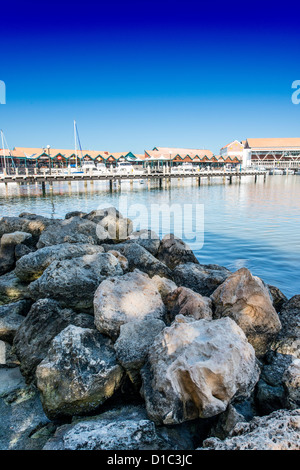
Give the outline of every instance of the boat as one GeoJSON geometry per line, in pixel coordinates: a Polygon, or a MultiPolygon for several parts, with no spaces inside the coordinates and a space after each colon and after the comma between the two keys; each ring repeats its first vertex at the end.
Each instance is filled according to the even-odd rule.
{"type": "Polygon", "coordinates": [[[272,175],[283,175],[284,173],[284,171],[283,170],[278,168],[273,168],[275,169],[271,169],[269,174],[272,175]]]}

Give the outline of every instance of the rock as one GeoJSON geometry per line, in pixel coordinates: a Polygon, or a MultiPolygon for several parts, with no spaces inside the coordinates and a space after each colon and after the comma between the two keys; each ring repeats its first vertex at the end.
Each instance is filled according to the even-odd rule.
{"type": "Polygon", "coordinates": [[[64,220],[54,226],[48,227],[42,234],[37,245],[37,249],[49,246],[65,243],[74,243],[97,244],[99,241],[109,240],[109,235],[103,228],[102,231],[101,240],[98,237],[97,231],[98,233],[97,225],[93,222],[89,220],[86,220],[80,217],[72,217],[72,218],[64,220]]]}
{"type": "Polygon", "coordinates": [[[46,358],[39,365],[36,372],[37,386],[41,393],[41,397],[44,409],[50,419],[66,416],[80,415],[96,409],[110,397],[119,386],[123,375],[123,370],[117,363],[111,341],[95,330],[82,328],[70,325],[54,338],[46,358]]]}
{"type": "Polygon", "coordinates": [[[272,349],[278,352],[283,354],[292,355],[299,359],[300,359],[300,295],[296,295],[286,302],[282,308],[279,317],[282,325],[282,329],[279,333],[277,337],[274,341],[272,345],[272,349]]]}
{"type": "Polygon", "coordinates": [[[219,439],[223,440],[230,435],[237,423],[245,422],[244,416],[237,411],[233,405],[229,405],[227,409],[222,413],[218,416],[218,420],[213,426],[210,432],[210,436],[219,438],[219,439]]]}
{"type": "Polygon", "coordinates": [[[59,301],[62,306],[73,308],[78,311],[85,311],[89,312],[92,308],[94,295],[96,290],[99,285],[106,277],[122,275],[123,271],[118,261],[112,254],[100,253],[101,254],[88,255],[72,259],[67,259],[60,261],[53,261],[38,279],[30,284],[29,289],[31,297],[36,300],[40,298],[52,298],[59,301]]]}
{"type": "Polygon", "coordinates": [[[271,285],[267,285],[269,291],[271,295],[271,298],[273,302],[273,305],[276,311],[280,313],[281,309],[283,306],[288,300],[286,296],[281,292],[279,288],[276,287],[271,285]]]}
{"type": "Polygon", "coordinates": [[[110,250],[106,253],[110,253],[113,255],[117,258],[124,273],[129,270],[129,264],[127,259],[125,256],[121,255],[121,253],[115,250],[110,250]]]}
{"type": "Polygon", "coordinates": [[[287,411],[281,410],[264,417],[256,417],[249,423],[240,423],[236,425],[232,433],[232,437],[228,438],[223,441],[216,438],[210,438],[204,441],[203,446],[200,450],[291,450],[300,450],[300,410],[287,411]]]}
{"type": "Polygon", "coordinates": [[[65,219],[69,219],[73,217],[78,217],[82,218],[88,215],[87,213],[80,211],[72,211],[74,212],[70,212],[65,215],[65,219]]]}
{"type": "Polygon", "coordinates": [[[181,264],[192,263],[199,264],[199,263],[193,252],[190,247],[186,244],[181,239],[176,237],[172,234],[168,234],[161,241],[157,256],[159,260],[166,264],[170,269],[174,269],[177,266],[181,264]]]}
{"type": "MultiPolygon", "coordinates": [[[[129,265],[129,270],[132,271],[138,269],[152,277],[156,275],[169,278],[171,276],[171,272],[169,268],[164,264],[158,260],[149,252],[139,244],[135,242],[128,242],[124,243],[115,245],[114,249],[118,251],[127,258],[129,265]]],[[[105,251],[109,251],[113,248],[111,245],[104,245],[105,251]]]]}
{"type": "Polygon", "coordinates": [[[145,274],[136,270],[132,273],[128,273],[122,276],[114,277],[104,280],[97,289],[94,299],[94,306],[95,324],[98,330],[116,340],[119,334],[121,325],[126,323],[143,319],[150,316],[154,318],[162,319],[165,312],[165,308],[160,295],[154,282],[145,274]]]}
{"type": "Polygon", "coordinates": [[[223,318],[219,320],[209,321],[204,319],[196,321],[188,320],[184,321],[185,317],[179,316],[180,322],[176,321],[169,327],[165,328],[155,339],[149,351],[149,362],[142,368],[143,392],[149,417],[158,424],[175,424],[200,417],[205,418],[221,414],[233,400],[241,399],[249,396],[259,377],[259,370],[256,362],[254,350],[247,340],[243,332],[234,321],[229,318],[223,318]]]}
{"type": "MultiPolygon", "coordinates": [[[[143,408],[136,406],[127,406],[109,411],[93,417],[75,421],[74,423],[62,426],[56,430],[55,436],[46,443],[44,450],[109,450],[118,451],[123,450],[127,451],[138,450],[171,450],[169,449],[183,450],[182,439],[177,435],[177,439],[170,439],[167,432],[163,432],[164,430],[155,427],[154,423],[149,420],[143,408]]],[[[110,459],[114,458],[108,456],[108,464],[110,459]]]]}
{"type": "Polygon", "coordinates": [[[50,226],[54,226],[60,222],[59,220],[55,219],[51,219],[33,214],[24,213],[19,217],[2,217],[0,220],[0,238],[5,234],[12,233],[18,231],[30,233],[33,237],[32,242],[35,244],[38,240],[41,234],[46,228],[50,226]]]}
{"type": "Polygon", "coordinates": [[[17,357],[14,352],[12,347],[10,343],[0,340],[0,368],[6,367],[10,368],[19,367],[20,363],[17,357]]]}
{"type": "MultiPolygon", "coordinates": [[[[55,428],[51,424],[43,411],[38,393],[34,387],[26,387],[20,378],[19,385],[16,384],[16,389],[4,397],[0,399],[0,450],[37,450],[42,449],[49,437],[49,433],[46,435],[35,436],[36,431],[47,428],[52,427],[54,432],[55,428]]],[[[17,369],[10,369],[10,371],[16,373],[17,369]]]]}
{"type": "Polygon", "coordinates": [[[21,281],[16,275],[14,271],[6,274],[0,277],[0,304],[7,304],[11,302],[15,302],[19,300],[28,299],[30,298],[30,292],[29,294],[28,284],[21,281]]]}
{"type": "Polygon", "coordinates": [[[255,400],[259,413],[263,415],[272,413],[274,411],[287,407],[286,392],[284,388],[283,375],[288,368],[292,361],[293,356],[278,354],[280,353],[268,353],[265,358],[266,362],[262,369],[260,379],[257,385],[256,390],[255,400]]]}
{"type": "Polygon", "coordinates": [[[212,264],[208,265],[204,265],[192,263],[187,263],[176,266],[173,272],[173,279],[177,285],[187,287],[200,294],[209,297],[220,284],[222,284],[231,273],[229,270],[224,267],[212,264]]]}
{"type": "Polygon", "coordinates": [[[11,313],[7,307],[8,306],[0,306],[0,339],[7,342],[12,343],[14,337],[18,329],[24,321],[24,317],[14,312],[12,307],[11,313]]]}
{"type": "Polygon", "coordinates": [[[156,257],[157,256],[160,245],[160,240],[158,235],[154,231],[146,229],[141,229],[143,230],[133,232],[128,238],[128,241],[133,241],[137,243],[143,247],[152,254],[152,255],[156,257]]]}
{"type": "Polygon", "coordinates": [[[122,214],[114,207],[112,205],[111,207],[100,209],[94,210],[84,216],[85,219],[90,220],[97,224],[103,221],[107,216],[111,216],[117,218],[115,219],[123,218],[122,214]]]}
{"type": "Polygon", "coordinates": [[[15,256],[15,247],[28,239],[32,238],[32,235],[28,233],[22,232],[17,231],[17,232],[7,234],[3,234],[1,239],[0,254],[0,276],[10,271],[14,268],[16,259],[15,256]]]}
{"type": "Polygon", "coordinates": [[[8,304],[0,305],[0,317],[3,316],[14,314],[15,315],[22,316],[26,316],[29,311],[31,307],[32,302],[28,299],[23,299],[25,300],[20,300],[16,302],[10,303],[8,304]]]}
{"type": "Polygon", "coordinates": [[[15,257],[16,261],[20,259],[21,257],[26,255],[34,251],[33,249],[22,243],[17,245],[16,244],[15,251],[15,257]]]}
{"type": "Polygon", "coordinates": [[[234,320],[242,329],[255,350],[258,356],[263,356],[269,348],[269,346],[281,329],[281,324],[278,315],[273,306],[267,289],[259,277],[253,276],[249,270],[245,268],[241,268],[226,279],[223,284],[219,286],[211,296],[215,309],[215,318],[219,318],[228,316],[234,320]]]}
{"type": "Polygon", "coordinates": [[[0,399],[8,395],[13,392],[26,386],[24,379],[21,373],[19,368],[0,368],[0,399]]]}
{"type": "Polygon", "coordinates": [[[97,232],[99,239],[105,242],[105,238],[103,236],[103,229],[108,232],[110,240],[117,242],[122,240],[126,240],[133,230],[133,225],[131,220],[122,216],[120,212],[113,207],[93,211],[85,216],[84,218],[92,221],[97,224],[97,232]]]}
{"type": "Polygon", "coordinates": [[[285,372],[283,376],[283,381],[284,385],[287,395],[287,402],[289,408],[294,409],[300,408],[300,360],[293,358],[293,360],[285,372]]]}
{"type": "Polygon", "coordinates": [[[88,244],[74,243],[65,243],[45,247],[22,257],[16,264],[15,273],[22,281],[30,282],[39,278],[50,264],[54,261],[60,261],[80,257],[86,255],[91,255],[101,253],[105,250],[100,246],[88,244]]]}
{"type": "Polygon", "coordinates": [[[152,277],[152,280],[155,284],[161,296],[164,303],[166,302],[167,296],[177,288],[177,285],[171,280],[164,277],[161,277],[157,275],[156,275],[152,277]]]}
{"type": "Polygon", "coordinates": [[[58,303],[51,299],[42,299],[34,303],[29,313],[18,330],[14,339],[14,349],[21,363],[21,371],[28,381],[33,380],[37,365],[44,359],[48,352],[51,342],[54,338],[59,333],[70,324],[90,328],[93,326],[93,317],[86,314],[78,314],[69,309],[61,309],[58,303]]]}
{"type": "Polygon", "coordinates": [[[170,323],[174,320],[177,315],[192,316],[195,320],[206,319],[211,320],[213,315],[211,310],[212,302],[210,298],[204,297],[188,288],[184,287],[179,287],[169,294],[166,299],[165,303],[169,313],[169,319],[170,323]]]}
{"type": "Polygon", "coordinates": [[[117,359],[127,372],[131,381],[140,386],[140,371],[147,357],[149,348],[152,344],[156,335],[163,330],[165,326],[164,322],[156,318],[150,316],[140,320],[131,322],[121,325],[120,330],[120,335],[114,346],[116,353],[117,359]]]}

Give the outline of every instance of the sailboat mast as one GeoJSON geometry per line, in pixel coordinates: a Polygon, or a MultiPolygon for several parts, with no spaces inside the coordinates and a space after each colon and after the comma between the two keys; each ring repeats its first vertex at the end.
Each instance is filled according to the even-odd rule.
{"type": "Polygon", "coordinates": [[[6,172],[6,159],[5,150],[4,143],[3,134],[3,130],[1,130],[1,134],[2,146],[3,154],[4,164],[4,168],[6,172]]]}
{"type": "Polygon", "coordinates": [[[76,129],[76,122],[74,119],[74,132],[75,148],[75,154],[76,164],[76,168],[78,167],[77,160],[77,144],[76,129]]]}

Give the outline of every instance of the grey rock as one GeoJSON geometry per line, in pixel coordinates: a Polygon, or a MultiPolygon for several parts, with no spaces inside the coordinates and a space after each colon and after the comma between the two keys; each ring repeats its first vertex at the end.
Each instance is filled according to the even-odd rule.
{"type": "Polygon", "coordinates": [[[86,418],[68,425],[62,426],[56,430],[55,436],[46,443],[43,450],[112,450],[117,451],[124,450],[128,451],[139,450],[163,450],[174,449],[181,450],[184,448],[183,439],[177,434],[175,439],[170,438],[168,430],[155,427],[154,423],[149,420],[143,408],[136,406],[127,406],[121,408],[115,409],[90,418],[86,418]]]}
{"type": "Polygon", "coordinates": [[[182,264],[191,263],[199,264],[199,261],[198,261],[190,247],[182,240],[176,237],[172,234],[168,234],[161,241],[157,256],[160,261],[167,265],[170,269],[174,269],[178,265],[182,264]]]}
{"type": "Polygon", "coordinates": [[[87,213],[80,211],[72,211],[74,212],[70,212],[65,215],[65,219],[69,219],[73,217],[80,217],[82,218],[86,216],[87,214],[87,213]]]}
{"type": "Polygon", "coordinates": [[[70,324],[90,328],[93,326],[93,317],[86,314],[78,314],[69,309],[61,309],[58,303],[51,299],[41,299],[34,304],[21,326],[18,330],[14,339],[14,349],[21,363],[21,371],[28,381],[33,380],[37,365],[44,359],[48,352],[52,340],[59,333],[70,324]]]}
{"type": "Polygon", "coordinates": [[[283,376],[283,380],[285,391],[286,389],[288,407],[292,409],[296,409],[300,408],[300,360],[293,358],[293,360],[285,372],[283,376]]]}
{"type": "Polygon", "coordinates": [[[164,329],[155,339],[149,351],[148,362],[142,369],[143,387],[142,392],[146,402],[146,406],[149,417],[158,424],[175,424],[201,417],[206,418],[218,415],[225,410],[231,401],[248,397],[251,393],[259,377],[259,370],[256,362],[254,350],[247,340],[243,332],[234,321],[228,318],[213,321],[203,320],[194,321],[180,315],[171,326],[164,329]]]}
{"type": "Polygon", "coordinates": [[[143,319],[149,316],[155,318],[162,319],[165,312],[165,308],[160,295],[154,282],[144,273],[136,270],[132,273],[128,273],[122,276],[114,277],[104,280],[97,289],[94,299],[94,305],[95,325],[99,331],[109,336],[115,340],[119,334],[121,325],[131,322],[143,319]]]}
{"type": "Polygon", "coordinates": [[[28,284],[21,281],[16,275],[14,271],[0,276],[0,304],[6,304],[20,300],[26,299],[30,299],[30,295],[29,291],[28,284]]]}
{"type": "Polygon", "coordinates": [[[292,355],[299,359],[300,359],[300,295],[295,295],[297,296],[292,297],[289,301],[285,303],[281,310],[279,317],[282,325],[282,329],[275,340],[272,345],[272,349],[278,352],[283,354],[292,355]]]}
{"type": "Polygon", "coordinates": [[[120,328],[120,334],[114,346],[117,358],[120,363],[126,370],[131,381],[139,386],[141,381],[140,375],[140,371],[147,357],[149,348],[153,343],[155,337],[163,330],[165,326],[164,322],[156,318],[150,316],[140,320],[123,324],[120,328]]]}
{"type": "Polygon", "coordinates": [[[41,393],[41,398],[45,412],[51,419],[65,416],[80,415],[96,409],[110,397],[120,385],[124,370],[117,363],[111,341],[95,330],[82,328],[70,325],[54,338],[46,358],[38,365],[36,373],[38,387],[41,393]]]}
{"type": "Polygon", "coordinates": [[[10,271],[14,268],[16,260],[15,255],[15,250],[16,246],[27,240],[33,236],[28,233],[22,232],[16,231],[18,232],[4,234],[2,235],[0,249],[0,276],[10,271]]]}
{"type": "Polygon", "coordinates": [[[276,287],[271,285],[267,285],[269,292],[270,292],[274,307],[277,312],[280,312],[283,306],[288,300],[286,296],[281,292],[279,288],[276,287]]]}
{"type": "Polygon", "coordinates": [[[6,367],[10,368],[19,367],[20,363],[12,348],[11,344],[6,342],[2,340],[0,340],[0,368],[6,367]]]}
{"type": "Polygon", "coordinates": [[[22,388],[26,386],[24,379],[21,373],[19,368],[0,368],[0,398],[2,398],[17,390],[22,388]]]}
{"type": "Polygon", "coordinates": [[[29,282],[33,281],[39,278],[47,267],[54,261],[61,261],[65,259],[70,259],[87,255],[91,255],[101,253],[104,251],[102,247],[96,245],[76,243],[65,243],[45,247],[22,257],[16,264],[15,273],[22,281],[29,282]]]}
{"type": "Polygon", "coordinates": [[[154,231],[146,229],[141,229],[143,230],[133,232],[128,238],[128,241],[132,241],[137,243],[139,244],[152,254],[152,255],[156,257],[157,256],[160,245],[160,240],[158,236],[154,231]]]}
{"type": "Polygon", "coordinates": [[[21,257],[26,255],[34,251],[33,249],[26,245],[22,243],[17,245],[16,244],[15,251],[15,257],[16,261],[20,259],[21,257]]]}
{"type": "Polygon", "coordinates": [[[38,240],[41,234],[47,227],[52,226],[59,224],[59,220],[55,219],[51,219],[33,214],[24,213],[19,217],[4,217],[0,218],[0,238],[3,234],[12,233],[18,231],[30,233],[33,238],[33,243],[37,243],[38,240]]]}
{"type": "Polygon", "coordinates": [[[94,295],[97,288],[104,279],[110,276],[118,276],[124,274],[118,261],[112,254],[100,253],[101,254],[88,255],[72,259],[67,259],[60,261],[53,261],[38,279],[30,284],[29,289],[31,297],[36,300],[42,298],[52,298],[59,301],[62,306],[73,308],[78,311],[85,311],[89,312],[92,308],[94,295]]]}
{"type": "Polygon", "coordinates": [[[12,314],[22,316],[26,316],[29,311],[31,307],[32,302],[28,299],[23,299],[25,300],[20,300],[16,302],[9,303],[9,304],[0,305],[0,317],[12,314]]]}
{"type": "Polygon", "coordinates": [[[187,263],[176,266],[173,272],[173,279],[177,285],[187,287],[200,294],[209,297],[220,284],[222,284],[231,273],[229,270],[224,267],[212,264],[206,265],[191,263],[187,263]]]}
{"type": "Polygon", "coordinates": [[[237,423],[245,422],[244,416],[239,413],[233,405],[229,405],[225,412],[221,413],[218,418],[217,422],[213,426],[210,432],[210,437],[216,437],[223,440],[230,435],[237,423]]]}
{"type": "Polygon", "coordinates": [[[234,320],[242,329],[245,333],[249,341],[255,349],[257,356],[263,356],[268,350],[272,342],[282,327],[277,313],[274,308],[268,291],[261,279],[251,274],[247,268],[242,268],[229,276],[214,292],[211,296],[215,307],[214,318],[220,318],[224,316],[228,316],[234,320]]]}
{"type": "Polygon", "coordinates": [[[24,317],[14,312],[12,308],[11,313],[7,307],[0,306],[0,339],[7,342],[12,343],[14,337],[18,329],[24,321],[24,317]]]}
{"type": "Polygon", "coordinates": [[[198,450],[209,450],[300,450],[300,410],[287,411],[281,410],[264,417],[256,417],[249,423],[238,423],[235,427],[232,433],[232,437],[227,438],[223,441],[217,438],[210,438],[204,441],[203,447],[198,450]]]}

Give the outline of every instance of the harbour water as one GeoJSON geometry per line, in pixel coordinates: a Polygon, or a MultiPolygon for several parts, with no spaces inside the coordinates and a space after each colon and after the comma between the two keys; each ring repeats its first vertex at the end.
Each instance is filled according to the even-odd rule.
{"type": "MultiPolygon", "coordinates": [[[[188,203],[204,208],[204,240],[199,233],[194,242],[187,240],[201,263],[206,264],[210,263],[223,265],[232,270],[245,266],[254,274],[259,276],[267,283],[279,287],[288,298],[300,292],[300,175],[287,176],[268,176],[265,182],[263,177],[258,177],[256,183],[253,177],[244,177],[241,182],[233,180],[232,185],[220,178],[209,182],[204,180],[199,188],[195,179],[176,180],[160,189],[158,183],[152,182],[150,186],[146,183],[134,182],[132,186],[128,183],[122,182],[121,188],[114,187],[111,193],[107,182],[81,183],[54,183],[51,189],[48,185],[44,194],[40,185],[0,184],[0,215],[16,216],[23,212],[29,212],[56,218],[64,217],[67,212],[78,210],[88,212],[99,207],[119,206],[121,199],[129,207],[139,207],[140,211],[139,218],[133,219],[135,228],[151,228],[160,232],[160,236],[170,232],[169,227],[153,225],[148,217],[151,207],[162,204],[175,204],[184,213],[184,208],[188,203]]],[[[192,223],[193,213],[188,212],[185,222],[192,223]]]]}

